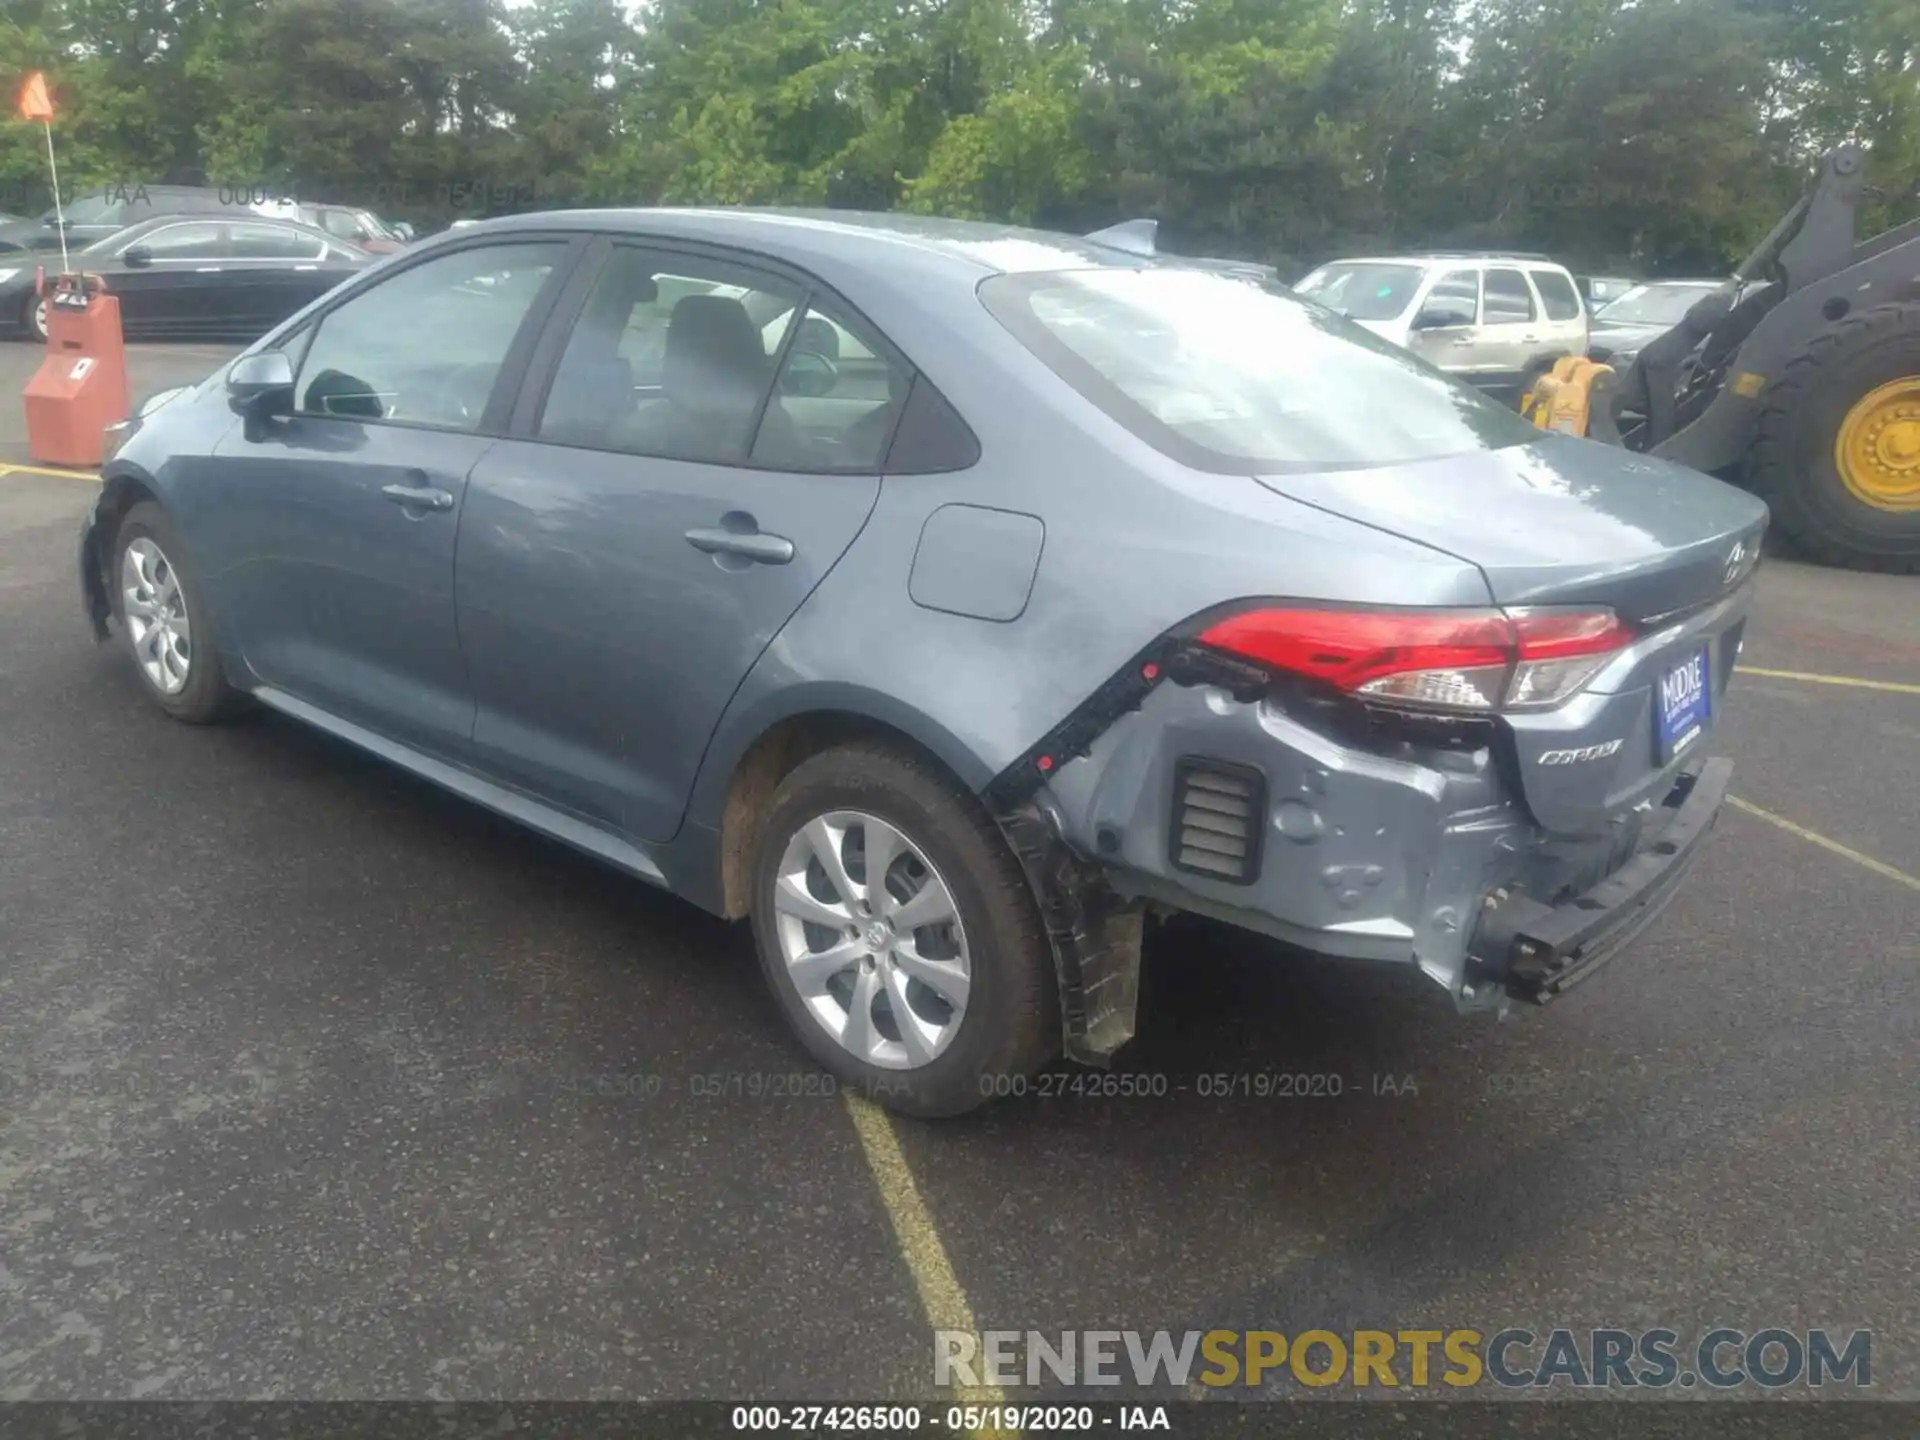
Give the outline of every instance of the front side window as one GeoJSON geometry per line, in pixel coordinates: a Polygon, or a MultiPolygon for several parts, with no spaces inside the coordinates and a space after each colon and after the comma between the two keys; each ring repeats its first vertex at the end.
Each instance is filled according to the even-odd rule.
{"type": "Polygon", "coordinates": [[[1337,262],[1314,271],[1295,289],[1350,319],[1382,321],[1396,319],[1406,311],[1419,287],[1424,273],[1420,266],[1382,262],[1337,262]]]}
{"type": "Polygon", "coordinates": [[[393,274],[330,311],[322,319],[300,367],[296,384],[296,407],[305,414],[393,421],[467,431],[478,429],[507,355],[537,298],[567,251],[564,242],[547,241],[491,245],[451,252],[393,274]]]}
{"type": "Polygon", "coordinates": [[[1516,269],[1490,268],[1485,272],[1484,289],[1484,319],[1487,324],[1521,323],[1534,321],[1536,317],[1534,300],[1524,274],[1516,269]]]}
{"type": "Polygon", "coordinates": [[[1085,398],[1156,447],[1195,468],[1220,472],[1292,472],[1363,468],[1528,443],[1539,433],[1522,418],[1403,350],[1296,296],[1258,289],[1222,277],[1168,268],[1117,268],[995,275],[979,291],[990,312],[1085,398]]]}
{"type": "Polygon", "coordinates": [[[1583,308],[1580,298],[1569,277],[1557,271],[1533,270],[1531,274],[1547,317],[1556,321],[1565,321],[1579,318],[1583,308]]]}
{"type": "Polygon", "coordinates": [[[536,431],[538,438],[556,443],[712,463],[746,462],[773,385],[775,362],[787,327],[768,323],[797,311],[803,298],[799,287],[779,277],[723,261],[673,256],[632,246],[616,246],[596,278],[559,361],[536,431]]]}
{"type": "Polygon", "coordinates": [[[1450,328],[1476,325],[1479,317],[1479,274],[1472,269],[1447,272],[1437,280],[1422,303],[1417,321],[1425,328],[1450,328]]]}
{"type": "Polygon", "coordinates": [[[226,253],[221,227],[214,223],[195,222],[160,227],[147,233],[127,248],[144,248],[155,263],[198,261],[202,262],[222,258],[226,253]]]}

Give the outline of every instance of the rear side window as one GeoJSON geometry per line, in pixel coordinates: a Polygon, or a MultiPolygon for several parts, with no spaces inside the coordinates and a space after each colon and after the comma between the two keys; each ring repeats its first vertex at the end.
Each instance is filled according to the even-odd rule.
{"type": "Polygon", "coordinates": [[[1518,269],[1490,268],[1485,272],[1484,293],[1484,322],[1488,324],[1529,322],[1536,318],[1534,300],[1524,275],[1518,269]]]}
{"type": "MultiPolygon", "coordinates": [[[[852,318],[818,301],[810,305],[793,334],[777,378],[774,397],[763,418],[750,456],[754,463],[782,469],[872,471],[884,455],[906,401],[911,378],[904,369],[877,352],[852,318]]],[[[762,327],[762,335],[785,336],[787,317],[776,316],[762,327]]]]}
{"type": "Polygon", "coordinates": [[[1524,419],[1391,344],[1303,299],[1232,279],[1170,268],[1113,268],[997,275],[979,291],[990,312],[1080,395],[1146,441],[1194,469],[1240,474],[1356,469],[1523,444],[1539,435],[1524,419]]]}
{"type": "Polygon", "coordinates": [[[1531,273],[1547,317],[1558,322],[1579,318],[1583,308],[1578,294],[1569,278],[1558,271],[1536,270],[1531,273]]]}
{"type": "Polygon", "coordinates": [[[248,260],[275,259],[318,261],[322,256],[323,244],[317,237],[304,235],[284,227],[261,223],[235,223],[227,226],[231,258],[248,260]]]}

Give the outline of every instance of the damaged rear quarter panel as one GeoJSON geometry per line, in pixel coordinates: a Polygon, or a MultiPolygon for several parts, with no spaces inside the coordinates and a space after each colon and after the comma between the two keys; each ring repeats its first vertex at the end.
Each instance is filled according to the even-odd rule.
{"type": "Polygon", "coordinates": [[[1046,798],[1070,845],[1105,864],[1110,883],[1120,890],[1254,929],[1322,954],[1420,965],[1429,977],[1457,994],[1480,897],[1503,878],[1535,833],[1529,816],[1505,794],[1492,751],[1413,750],[1391,757],[1347,748],[1265,701],[1244,703],[1213,687],[1161,685],[1138,710],[1118,720],[1084,757],[1063,765],[1047,785],[1046,798]],[[1257,767],[1267,778],[1259,872],[1251,883],[1236,883],[1176,869],[1172,861],[1174,766],[1187,755],[1257,767]]]}

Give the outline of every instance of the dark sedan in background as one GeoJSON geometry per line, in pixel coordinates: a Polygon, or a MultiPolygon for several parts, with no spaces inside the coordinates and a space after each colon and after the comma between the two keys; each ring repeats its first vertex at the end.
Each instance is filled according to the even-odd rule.
{"type": "Polygon", "coordinates": [[[37,252],[59,258],[63,227],[68,254],[112,236],[128,226],[168,215],[246,214],[253,208],[244,194],[206,187],[140,184],[101,187],[73,194],[60,212],[50,209],[36,219],[0,218],[0,262],[13,263],[6,255],[37,252]]]}
{"type": "Polygon", "coordinates": [[[1649,282],[1637,284],[1603,306],[1593,315],[1589,329],[1589,357],[1622,368],[1631,363],[1645,345],[1677,326],[1693,306],[1722,286],[1723,280],[1704,279],[1649,282]]]}
{"type": "MultiPolygon", "coordinates": [[[[370,253],[310,226],[269,218],[167,216],[130,226],[72,256],[70,268],[103,274],[109,291],[119,298],[123,330],[129,337],[253,339],[376,259],[370,253]]],[[[43,265],[50,276],[59,268],[57,258],[0,256],[0,326],[44,340],[46,333],[46,303],[35,291],[36,270],[43,265]]]]}

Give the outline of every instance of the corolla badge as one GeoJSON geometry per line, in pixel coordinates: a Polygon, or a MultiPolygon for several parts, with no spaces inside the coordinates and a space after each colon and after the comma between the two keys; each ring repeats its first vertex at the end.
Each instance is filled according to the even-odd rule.
{"type": "Polygon", "coordinates": [[[1543,766],[1560,766],[1601,759],[1617,753],[1623,746],[1623,740],[1616,739],[1605,743],[1570,749],[1548,750],[1540,756],[1537,763],[1543,766]]]}

